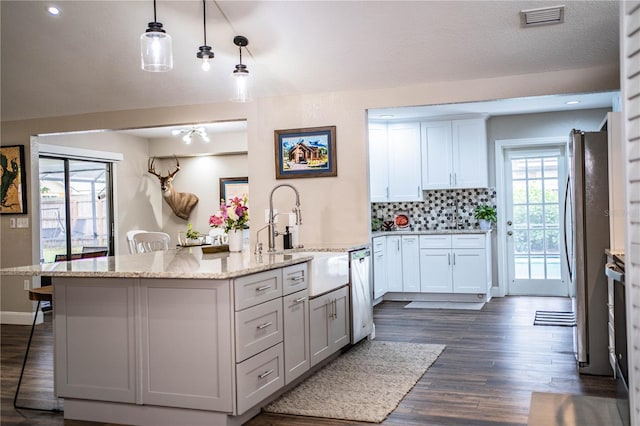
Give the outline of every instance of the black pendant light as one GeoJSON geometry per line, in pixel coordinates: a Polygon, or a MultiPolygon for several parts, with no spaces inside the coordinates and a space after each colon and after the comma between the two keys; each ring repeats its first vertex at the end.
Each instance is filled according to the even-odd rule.
{"type": "Polygon", "coordinates": [[[234,95],[231,100],[235,102],[248,102],[251,100],[250,93],[250,75],[246,66],[242,62],[242,48],[247,46],[249,42],[246,37],[238,35],[233,40],[234,44],[239,47],[239,64],[236,65],[232,75],[235,81],[234,95]]]}
{"type": "Polygon", "coordinates": [[[214,54],[212,50],[212,47],[207,45],[206,38],[206,5],[205,0],[203,0],[203,23],[204,43],[197,49],[199,49],[197,53],[197,58],[202,59],[202,69],[209,72],[210,66],[209,60],[214,58],[214,54]]]}
{"type": "Polygon", "coordinates": [[[154,18],[154,22],[149,22],[148,27],[144,33],[140,36],[141,52],[141,68],[146,71],[155,72],[164,72],[169,71],[173,68],[172,47],[172,38],[163,28],[162,23],[156,21],[156,0],[153,1],[154,18]]]}

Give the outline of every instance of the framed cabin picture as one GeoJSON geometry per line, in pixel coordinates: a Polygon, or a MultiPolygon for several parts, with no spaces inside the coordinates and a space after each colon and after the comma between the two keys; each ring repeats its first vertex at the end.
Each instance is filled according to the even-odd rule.
{"type": "Polygon", "coordinates": [[[275,130],[275,157],[276,179],[337,176],[336,137],[336,126],[321,127],[300,129],[280,130],[275,130]]]}
{"type": "Polygon", "coordinates": [[[27,213],[27,194],[24,146],[20,145],[14,146],[0,146],[0,214],[23,214],[27,213]]]}

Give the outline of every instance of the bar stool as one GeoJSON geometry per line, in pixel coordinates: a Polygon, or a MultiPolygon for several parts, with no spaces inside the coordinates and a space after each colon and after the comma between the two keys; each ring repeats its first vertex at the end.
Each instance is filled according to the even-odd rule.
{"type": "Polygon", "coordinates": [[[38,312],[43,301],[52,302],[53,297],[52,295],[53,285],[37,288],[29,290],[29,299],[38,302],[35,312],[28,343],[23,362],[21,371],[14,398],[13,403],[14,408],[53,412],[59,413],[64,411],[58,408],[46,409],[21,406],[17,405],[17,401],[23,376],[27,361],[34,331],[38,312]]]}

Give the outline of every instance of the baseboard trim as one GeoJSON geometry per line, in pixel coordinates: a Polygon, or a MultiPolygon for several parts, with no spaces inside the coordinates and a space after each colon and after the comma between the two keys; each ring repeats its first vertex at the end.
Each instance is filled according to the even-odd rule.
{"type": "MultiPolygon", "coordinates": [[[[22,312],[0,311],[0,324],[21,325],[32,325],[34,316],[34,312],[22,312]]],[[[43,314],[41,310],[37,311],[36,324],[41,324],[43,321],[43,314]]]]}

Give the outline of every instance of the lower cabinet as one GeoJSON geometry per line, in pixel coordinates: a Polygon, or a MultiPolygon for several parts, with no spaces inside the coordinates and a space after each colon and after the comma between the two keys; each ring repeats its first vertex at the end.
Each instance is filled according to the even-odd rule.
{"type": "Polygon", "coordinates": [[[309,304],[310,316],[309,322],[310,356],[311,366],[315,365],[349,343],[350,339],[349,300],[349,287],[345,286],[338,289],[310,300],[309,304]]]}
{"type": "Polygon", "coordinates": [[[490,278],[490,263],[488,259],[488,234],[462,234],[460,235],[424,235],[420,237],[420,255],[421,291],[432,293],[456,293],[460,294],[469,293],[483,294],[489,292],[490,278]]]}
{"type": "Polygon", "coordinates": [[[284,360],[285,384],[288,384],[305,372],[309,370],[310,366],[309,333],[309,305],[308,290],[300,291],[283,297],[284,319],[284,360]]]}
{"type": "Polygon", "coordinates": [[[403,292],[403,280],[402,249],[401,236],[397,235],[392,236],[388,236],[386,250],[387,262],[386,266],[387,270],[387,283],[389,292],[403,292]]]}
{"type": "Polygon", "coordinates": [[[420,262],[419,240],[417,235],[413,236],[402,236],[402,292],[420,292],[421,290],[420,262]]]}

